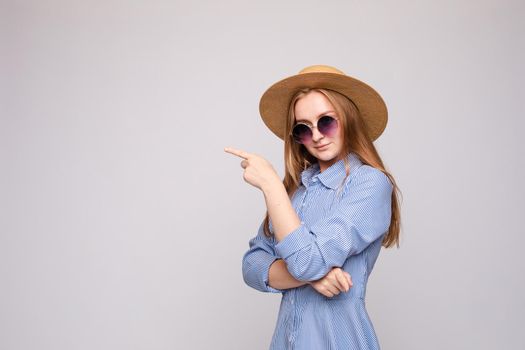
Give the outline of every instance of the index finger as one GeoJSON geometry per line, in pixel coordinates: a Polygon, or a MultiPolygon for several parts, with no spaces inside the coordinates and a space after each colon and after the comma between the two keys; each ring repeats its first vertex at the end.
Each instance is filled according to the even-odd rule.
{"type": "Polygon", "coordinates": [[[250,155],[249,153],[242,150],[235,149],[230,147],[225,147],[224,150],[226,152],[237,156],[242,158],[247,159],[250,155]]]}

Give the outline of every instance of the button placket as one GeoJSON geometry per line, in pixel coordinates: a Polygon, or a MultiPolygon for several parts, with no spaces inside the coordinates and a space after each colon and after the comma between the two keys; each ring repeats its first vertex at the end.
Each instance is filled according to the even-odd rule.
{"type": "Polygon", "coordinates": [[[289,325],[288,334],[288,341],[291,346],[295,339],[296,326],[297,320],[297,311],[294,305],[295,303],[296,294],[297,290],[292,290],[290,294],[290,301],[289,301],[291,306],[290,310],[291,316],[291,321],[289,325]]]}
{"type": "Polygon", "coordinates": [[[301,203],[301,210],[303,209],[305,205],[306,199],[308,192],[308,188],[306,188],[303,195],[302,194],[301,203]]]}
{"type": "Polygon", "coordinates": [[[305,189],[301,202],[301,211],[302,211],[304,215],[305,209],[307,206],[307,198],[312,195],[312,190],[313,192],[318,179],[315,177],[309,181],[309,186],[305,188],[305,189]]]}

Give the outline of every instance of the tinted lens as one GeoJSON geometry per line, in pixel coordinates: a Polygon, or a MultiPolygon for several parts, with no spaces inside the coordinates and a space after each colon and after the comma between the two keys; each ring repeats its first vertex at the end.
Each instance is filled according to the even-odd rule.
{"type": "Polygon", "coordinates": [[[312,132],[310,128],[307,125],[303,124],[298,124],[294,126],[292,133],[293,137],[295,141],[302,144],[310,142],[312,138],[312,132]]]}
{"type": "Polygon", "coordinates": [[[318,120],[318,124],[317,125],[318,129],[323,135],[328,136],[330,137],[334,135],[337,129],[337,120],[332,117],[328,116],[323,116],[318,120]]]}

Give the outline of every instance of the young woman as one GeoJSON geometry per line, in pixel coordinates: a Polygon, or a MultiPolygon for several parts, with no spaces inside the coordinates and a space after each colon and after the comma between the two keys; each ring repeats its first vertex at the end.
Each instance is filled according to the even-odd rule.
{"type": "Polygon", "coordinates": [[[379,349],[379,344],[372,324],[365,308],[365,298],[367,282],[381,247],[399,246],[400,217],[396,183],[385,167],[373,144],[383,131],[387,121],[387,109],[380,95],[368,85],[330,66],[312,66],[271,86],[260,99],[260,111],[265,124],[279,137],[284,140],[285,176],[282,182],[270,163],[261,156],[227,147],[225,151],[243,158],[244,180],[263,192],[267,208],[266,216],[257,233],[249,242],[249,249],[244,256],[242,267],[244,279],[249,286],[264,292],[282,293],[281,303],[270,349],[379,349]]]}

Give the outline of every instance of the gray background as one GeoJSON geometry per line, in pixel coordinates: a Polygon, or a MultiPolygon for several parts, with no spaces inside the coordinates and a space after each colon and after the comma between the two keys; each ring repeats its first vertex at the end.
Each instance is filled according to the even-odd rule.
{"type": "Polygon", "coordinates": [[[524,128],[524,3],[519,1],[210,1],[5,1],[1,1],[0,248],[0,349],[267,349],[275,324],[280,295],[259,293],[243,284],[240,262],[265,213],[262,193],[243,181],[240,160],[222,151],[228,145],[264,155],[283,175],[282,143],[265,128],[258,114],[258,100],[267,86],[312,64],[331,64],[377,88],[389,106],[389,125],[375,145],[402,189],[402,248],[383,250],[369,284],[367,306],[383,349],[525,349],[522,327],[525,321],[523,239],[525,156],[521,139],[524,128]]]}

